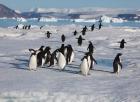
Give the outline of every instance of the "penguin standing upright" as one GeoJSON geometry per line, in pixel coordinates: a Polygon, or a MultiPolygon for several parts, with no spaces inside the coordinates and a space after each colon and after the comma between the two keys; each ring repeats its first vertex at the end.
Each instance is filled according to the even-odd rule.
{"type": "Polygon", "coordinates": [[[51,54],[50,63],[49,67],[56,64],[58,62],[58,58],[56,56],[56,52],[57,54],[58,50],[56,50],[51,54]]]}
{"type": "Polygon", "coordinates": [[[97,64],[97,62],[94,57],[93,57],[91,52],[89,52],[85,53],[85,56],[87,56],[88,64],[88,65],[91,71],[92,68],[93,69],[94,64],[97,64]]]}
{"type": "Polygon", "coordinates": [[[69,44],[67,47],[66,62],[68,64],[72,63],[72,62],[74,58],[74,52],[72,46],[69,44]]]}
{"type": "Polygon", "coordinates": [[[64,56],[61,52],[58,52],[58,65],[62,71],[63,70],[64,70],[66,64],[66,60],[64,56]]]}
{"type": "Polygon", "coordinates": [[[94,23],[91,27],[91,31],[93,31],[95,27],[95,25],[94,23]]]}
{"type": "Polygon", "coordinates": [[[31,53],[31,55],[29,59],[29,70],[36,70],[37,68],[37,54],[38,52],[33,49],[29,49],[29,50],[31,53]]]}
{"type": "Polygon", "coordinates": [[[47,33],[45,33],[47,36],[47,38],[50,38],[50,36],[52,33],[51,34],[48,30],[47,33]]]}
{"type": "Polygon", "coordinates": [[[94,52],[94,48],[95,48],[90,40],[89,43],[87,50],[89,50],[89,52],[93,53],[94,52]]]}
{"type": "Polygon", "coordinates": [[[101,22],[99,24],[99,30],[100,30],[102,26],[103,26],[101,22]]]}
{"type": "Polygon", "coordinates": [[[37,54],[37,66],[40,67],[41,65],[41,68],[44,64],[45,62],[45,58],[44,49],[43,51],[44,46],[41,46],[39,49],[40,52],[37,54]]]}
{"type": "Polygon", "coordinates": [[[62,34],[61,38],[62,42],[65,42],[65,38],[66,38],[64,34],[62,34]]]}
{"type": "Polygon", "coordinates": [[[65,51],[66,48],[64,44],[63,43],[59,49],[59,50],[65,57],[65,53],[64,55],[65,51]]]}
{"type": "Polygon", "coordinates": [[[118,74],[122,68],[122,64],[120,58],[120,56],[123,54],[119,53],[118,53],[115,58],[113,62],[113,72],[118,74]]]}
{"type": "Polygon", "coordinates": [[[83,75],[87,76],[89,73],[89,69],[88,62],[87,58],[88,60],[87,56],[84,56],[83,60],[82,58],[82,63],[80,65],[80,70],[83,75]]]}
{"type": "Polygon", "coordinates": [[[78,39],[78,45],[81,46],[82,44],[82,40],[86,40],[84,39],[83,39],[81,35],[77,38],[75,39],[78,39]]]}
{"type": "Polygon", "coordinates": [[[124,46],[125,42],[126,43],[124,39],[122,39],[121,42],[117,42],[120,43],[120,48],[122,48],[123,50],[124,46]]]}
{"type": "Polygon", "coordinates": [[[51,51],[50,53],[51,48],[48,46],[47,46],[44,51],[45,59],[45,64],[48,64],[50,61],[51,55],[51,51]]]}
{"type": "Polygon", "coordinates": [[[74,36],[76,36],[78,32],[76,30],[73,32],[74,36]]]}

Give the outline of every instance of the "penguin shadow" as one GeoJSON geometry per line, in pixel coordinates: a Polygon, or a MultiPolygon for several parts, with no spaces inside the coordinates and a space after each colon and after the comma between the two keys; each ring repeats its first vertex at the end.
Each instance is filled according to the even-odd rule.
{"type": "Polygon", "coordinates": [[[68,70],[70,69],[64,68],[63,70],[56,68],[50,67],[46,68],[57,72],[62,72],[74,74],[79,74],[80,72],[80,71],[68,70]]]}
{"type": "Polygon", "coordinates": [[[10,64],[14,67],[13,68],[25,70],[28,70],[28,60],[26,59],[15,59],[20,63],[8,63],[10,64]]]}
{"type": "Polygon", "coordinates": [[[102,67],[102,69],[94,69],[94,71],[98,71],[102,72],[113,73],[112,70],[112,65],[113,67],[112,63],[113,65],[113,60],[111,59],[97,59],[97,65],[102,67]]]}

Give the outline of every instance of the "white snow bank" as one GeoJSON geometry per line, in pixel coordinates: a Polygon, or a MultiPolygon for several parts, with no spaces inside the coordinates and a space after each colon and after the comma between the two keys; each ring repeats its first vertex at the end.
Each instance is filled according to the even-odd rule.
{"type": "Polygon", "coordinates": [[[43,17],[42,17],[38,20],[41,22],[57,22],[59,20],[55,18],[53,18],[49,17],[51,18],[43,17]]]}

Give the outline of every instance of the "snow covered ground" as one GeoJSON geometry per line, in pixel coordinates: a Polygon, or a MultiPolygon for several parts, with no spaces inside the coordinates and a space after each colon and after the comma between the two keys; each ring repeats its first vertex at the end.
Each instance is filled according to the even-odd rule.
{"type": "Polygon", "coordinates": [[[117,27],[104,27],[100,30],[96,29],[92,32],[88,30],[87,34],[83,37],[87,40],[83,41],[83,46],[78,46],[76,38],[82,33],[80,33],[75,37],[72,33],[75,29],[80,32],[83,26],[71,24],[73,25],[59,26],[47,26],[40,30],[39,28],[33,28],[30,30],[26,30],[10,28],[0,28],[0,102],[10,101],[13,102],[28,102],[32,101],[54,102],[140,102],[140,62],[139,64],[140,56],[139,52],[140,50],[140,28],[129,28],[125,27],[121,28],[117,27]],[[29,48],[33,48],[38,49],[42,45],[52,47],[51,52],[62,45],[61,38],[62,33],[66,35],[66,40],[65,45],[70,44],[73,46],[75,54],[75,58],[73,63],[65,67],[67,68],[63,71],[58,71],[58,66],[47,68],[38,68],[37,71],[28,71],[28,61],[30,54],[28,50],[29,48]],[[80,71],[79,66],[81,62],[81,58],[85,55],[83,53],[87,51],[88,41],[92,41],[96,49],[94,54],[95,60],[96,58],[98,64],[94,66],[95,70],[90,70],[90,75],[86,76],[81,75],[79,72],[80,71]],[[123,54],[121,58],[122,60],[123,68],[121,72],[117,75],[112,73],[112,63],[117,53],[120,52],[123,54]],[[125,49],[119,49],[119,45],[117,42],[124,38],[127,43],[125,49]],[[48,30],[53,33],[50,39],[45,37],[45,32],[48,30]]]}

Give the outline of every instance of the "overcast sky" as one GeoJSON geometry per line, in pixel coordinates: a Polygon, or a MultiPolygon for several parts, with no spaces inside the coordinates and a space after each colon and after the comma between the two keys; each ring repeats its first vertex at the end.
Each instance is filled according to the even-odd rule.
{"type": "Polygon", "coordinates": [[[5,5],[12,9],[23,11],[25,11],[29,10],[33,8],[39,8],[37,7],[44,8],[75,8],[88,7],[92,7],[113,8],[140,8],[140,0],[0,0],[0,3],[5,5]]]}

